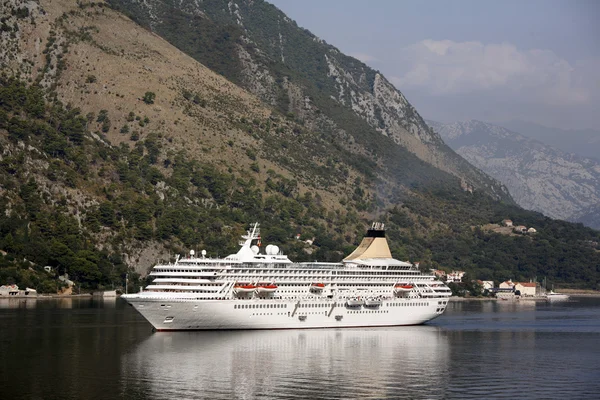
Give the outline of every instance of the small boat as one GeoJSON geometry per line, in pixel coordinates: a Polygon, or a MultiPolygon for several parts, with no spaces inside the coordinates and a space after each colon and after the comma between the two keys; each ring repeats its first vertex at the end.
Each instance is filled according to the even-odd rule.
{"type": "Polygon", "coordinates": [[[248,293],[253,292],[258,288],[254,285],[250,284],[243,284],[239,285],[234,286],[234,290],[238,293],[248,293]]]}
{"type": "Polygon", "coordinates": [[[324,289],[325,285],[322,283],[313,283],[310,288],[310,290],[315,291],[320,291],[324,289]]]}
{"type": "Polygon", "coordinates": [[[356,306],[360,306],[364,304],[364,302],[362,299],[358,298],[349,298],[351,299],[347,299],[346,303],[347,305],[352,307],[356,306]]]}
{"type": "Polygon", "coordinates": [[[413,290],[413,285],[407,284],[397,284],[396,286],[395,284],[394,290],[400,292],[413,290]]]}
{"type": "Polygon", "coordinates": [[[262,293],[272,293],[276,291],[278,287],[276,285],[272,284],[268,284],[264,285],[260,285],[256,288],[257,292],[262,293]]]}
{"type": "Polygon", "coordinates": [[[373,307],[376,306],[380,306],[382,303],[383,302],[379,299],[366,299],[364,302],[365,306],[369,306],[373,307]]]}
{"type": "Polygon", "coordinates": [[[550,291],[550,292],[546,294],[546,300],[550,302],[557,301],[567,301],[569,300],[569,296],[565,294],[557,293],[550,291]]]}

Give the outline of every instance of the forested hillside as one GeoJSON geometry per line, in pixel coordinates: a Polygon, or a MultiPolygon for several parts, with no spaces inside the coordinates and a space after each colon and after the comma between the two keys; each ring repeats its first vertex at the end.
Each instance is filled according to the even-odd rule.
{"type": "Polygon", "coordinates": [[[144,275],[154,263],[194,249],[221,256],[234,252],[238,237],[252,221],[261,222],[263,242],[279,245],[294,260],[340,261],[355,246],[372,220],[386,222],[394,257],[420,262],[423,268],[463,269],[476,278],[503,280],[547,277],[549,282],[592,288],[598,286],[600,265],[600,234],[583,226],[555,221],[522,209],[433,166],[387,136],[366,129],[361,142],[344,133],[321,130],[290,113],[268,105],[100,2],[40,1],[12,0],[2,12],[6,29],[1,33],[0,138],[0,244],[0,283],[16,283],[50,293],[57,289],[56,275],[65,272],[84,289],[122,287],[125,273],[144,275]],[[506,218],[537,228],[539,233],[533,236],[505,236],[479,228],[506,218]],[[53,268],[51,275],[42,270],[45,265],[53,268]],[[315,238],[313,245],[302,241],[315,238]]]}

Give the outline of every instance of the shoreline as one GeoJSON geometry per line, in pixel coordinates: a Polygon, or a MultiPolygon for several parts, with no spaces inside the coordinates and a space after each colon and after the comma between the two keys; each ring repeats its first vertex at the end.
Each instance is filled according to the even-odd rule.
{"type": "MultiPolygon", "coordinates": [[[[0,296],[0,301],[4,299],[31,299],[40,300],[63,299],[80,299],[84,298],[103,299],[116,299],[120,297],[120,295],[107,297],[99,296],[95,296],[89,292],[84,294],[73,294],[67,295],[49,294],[33,296],[29,295],[4,296],[0,296]]],[[[585,297],[600,298],[600,292],[598,291],[587,290],[565,289],[557,293],[559,293],[568,295],[574,297],[585,297]]],[[[451,296],[448,300],[454,302],[471,301],[497,301],[501,299],[494,297],[468,297],[451,296]]],[[[512,300],[524,300],[535,301],[546,300],[546,297],[523,297],[511,299],[512,300]]]]}
{"type": "Polygon", "coordinates": [[[56,294],[48,295],[49,294],[33,296],[29,295],[22,295],[4,296],[0,296],[0,300],[5,299],[30,299],[41,300],[60,299],[64,299],[75,298],[73,299],[90,298],[101,299],[116,298],[120,296],[110,297],[94,296],[88,293],[89,294],[60,295],[56,294]]]}
{"type": "MultiPolygon", "coordinates": [[[[567,295],[571,297],[581,297],[600,298],[600,292],[588,291],[564,290],[566,291],[555,292],[558,293],[567,295]]],[[[458,302],[465,301],[497,301],[501,299],[494,297],[465,297],[451,296],[448,301],[454,301],[458,302]]],[[[522,297],[511,299],[507,299],[513,301],[519,300],[522,301],[545,301],[547,297],[540,296],[535,297],[522,297]]]]}

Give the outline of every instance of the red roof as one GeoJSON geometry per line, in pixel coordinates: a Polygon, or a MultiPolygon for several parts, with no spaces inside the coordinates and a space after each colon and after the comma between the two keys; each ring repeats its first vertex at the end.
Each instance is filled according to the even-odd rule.
{"type": "Polygon", "coordinates": [[[519,283],[521,286],[526,287],[536,287],[537,285],[537,283],[532,283],[529,282],[525,283],[519,283]]]}

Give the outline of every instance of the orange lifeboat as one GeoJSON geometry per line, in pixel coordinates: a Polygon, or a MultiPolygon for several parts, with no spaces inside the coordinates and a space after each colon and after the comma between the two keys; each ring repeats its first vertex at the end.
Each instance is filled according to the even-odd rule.
{"type": "Polygon", "coordinates": [[[249,293],[255,291],[257,288],[257,286],[250,284],[239,284],[241,285],[236,285],[234,288],[237,293],[249,293]]]}
{"type": "Polygon", "coordinates": [[[260,293],[272,293],[276,291],[278,287],[276,285],[272,284],[268,284],[266,285],[260,285],[255,289],[260,293]]]}
{"type": "Polygon", "coordinates": [[[409,291],[413,289],[413,285],[407,284],[396,284],[394,288],[395,290],[400,292],[409,291]]]}
{"type": "Polygon", "coordinates": [[[325,285],[326,284],[320,283],[313,283],[310,288],[310,290],[315,291],[320,291],[324,289],[325,285]]]}

